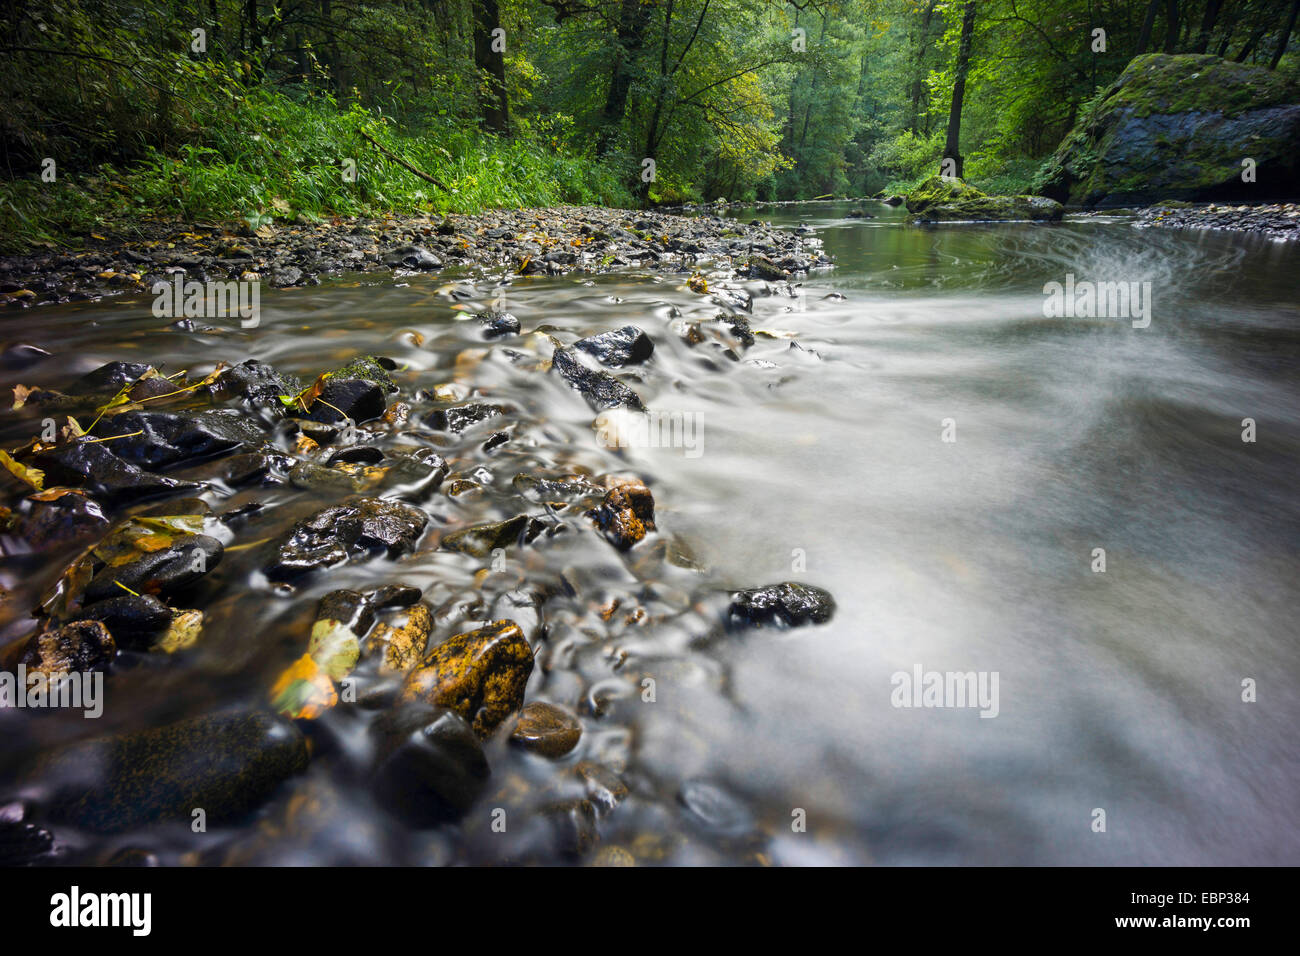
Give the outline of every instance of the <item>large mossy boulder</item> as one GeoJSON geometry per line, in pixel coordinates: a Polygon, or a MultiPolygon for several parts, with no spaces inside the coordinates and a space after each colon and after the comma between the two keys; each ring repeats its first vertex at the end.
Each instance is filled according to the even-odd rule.
{"type": "Polygon", "coordinates": [[[1297,198],[1300,171],[1300,96],[1293,82],[1269,69],[1231,62],[1215,56],[1147,54],[1133,59],[1118,79],[1083,111],[1082,115],[1038,177],[1035,187],[1045,195],[1085,207],[1143,204],[1164,200],[1243,200],[1266,201],[1297,198]],[[1255,182],[1243,181],[1243,160],[1254,160],[1255,182]]]}
{"type": "Polygon", "coordinates": [[[986,221],[1055,221],[1062,217],[1064,210],[1059,202],[1039,196],[990,196],[959,179],[935,176],[927,180],[908,194],[905,201],[911,222],[986,221]]]}

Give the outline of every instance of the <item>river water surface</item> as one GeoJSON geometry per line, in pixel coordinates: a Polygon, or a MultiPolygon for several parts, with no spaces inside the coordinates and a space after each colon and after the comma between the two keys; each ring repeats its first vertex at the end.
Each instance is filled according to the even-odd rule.
{"type": "MultiPolygon", "coordinates": [[[[1300,592],[1300,497],[1300,248],[1240,234],[1142,230],[1119,218],[1033,224],[905,226],[901,211],[870,203],[871,220],[844,218],[854,205],[824,203],[738,210],[735,216],[810,227],[837,264],[786,292],[759,281],[712,282],[751,290],[757,342],[733,360],[708,343],[689,346],[677,331],[719,309],[679,277],[628,273],[463,284],[460,302],[443,277],[367,278],[262,294],[260,327],[214,335],[168,331],[142,300],[43,308],[4,320],[18,337],[57,352],[69,373],[120,358],[194,370],[253,357],[308,378],[361,352],[393,357],[404,392],[449,380],[464,349],[483,347],[457,309],[502,304],[529,329],[548,323],[567,339],[634,323],[657,344],[648,369],[627,379],[654,410],[689,414],[701,429],[697,448],[601,448],[586,403],[551,377],[487,357],[472,378],[545,420],[528,447],[487,464],[483,483],[502,490],[531,460],[641,475],[654,491],[660,528],[688,546],[715,586],[735,589],[791,579],[828,588],[839,607],[827,625],[700,638],[687,627],[553,628],[528,691],[583,713],[582,758],[618,769],[632,795],[599,822],[600,841],[648,862],[919,864],[1294,864],[1300,861],[1300,592]],[[1151,325],[1136,329],[1127,318],[1044,318],[1044,284],[1078,280],[1151,282],[1151,325]],[[895,707],[893,675],[916,669],[997,674],[997,710],[895,707]],[[640,673],[656,675],[655,702],[639,698],[640,673]],[[599,716],[589,701],[604,694],[615,702],[599,716]],[[1256,422],[1256,442],[1242,441],[1244,418],[1256,422]],[[1257,701],[1242,701],[1245,679],[1256,681],[1257,701]]],[[[217,572],[212,632],[188,666],[138,668],[115,676],[102,732],[261,692],[295,650],[321,591],[398,578],[427,587],[473,587],[473,568],[449,554],[417,555],[393,568],[351,567],[288,601],[233,551],[217,572]]],[[[488,812],[554,783],[556,765],[497,743],[488,745],[494,784],[464,826],[411,836],[334,779],[330,825],[269,853],[276,862],[479,862],[530,858],[529,827],[492,833],[488,812]]],[[[229,830],[199,839],[180,827],[134,838],[172,857],[231,837],[229,830]]],[[[7,572],[6,584],[24,604],[60,570],[35,562],[7,572]]],[[[313,508],[311,496],[280,490],[259,495],[298,517],[313,508]]],[[[552,549],[541,557],[601,575],[601,561],[552,549]]],[[[279,532],[287,517],[252,524],[227,546],[279,532]]],[[[459,503],[434,502],[435,520],[455,520],[459,503]]]]}

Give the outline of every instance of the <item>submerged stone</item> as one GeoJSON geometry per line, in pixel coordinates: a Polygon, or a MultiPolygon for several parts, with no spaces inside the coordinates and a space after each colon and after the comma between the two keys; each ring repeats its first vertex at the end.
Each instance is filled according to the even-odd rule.
{"type": "Polygon", "coordinates": [[[511,735],[511,740],[528,750],[552,758],[561,757],[570,752],[577,746],[582,734],[581,724],[575,716],[551,704],[537,701],[525,705],[511,735]]]}
{"type": "Polygon", "coordinates": [[[401,704],[377,718],[370,730],[377,751],[371,775],[373,789],[379,802],[391,812],[415,826],[426,826],[457,819],[467,812],[484,789],[490,773],[488,762],[477,737],[467,722],[456,713],[418,700],[401,704]]]}
{"type": "Polygon", "coordinates": [[[441,548],[478,557],[486,557],[496,549],[512,547],[518,544],[522,535],[525,542],[533,540],[544,528],[544,523],[526,514],[520,514],[504,521],[477,525],[448,534],[441,541],[441,548]]]}
{"type": "Polygon", "coordinates": [[[506,410],[501,406],[480,402],[469,402],[445,408],[435,410],[425,417],[424,423],[427,427],[440,431],[447,431],[459,434],[472,425],[502,415],[506,410]]]}
{"type": "Polygon", "coordinates": [[[481,324],[484,337],[490,339],[512,336],[518,334],[520,330],[519,320],[513,315],[506,312],[490,311],[477,314],[476,318],[481,324]]]}
{"type": "Polygon", "coordinates": [[[525,688],[534,663],[532,649],[518,625],[508,620],[501,620],[469,632],[456,635],[434,648],[407,677],[400,692],[403,701],[422,700],[432,705],[451,709],[469,721],[477,735],[486,736],[522,706],[525,688]]]}
{"type": "Polygon", "coordinates": [[[292,723],[262,711],[233,711],[191,718],[167,726],[74,744],[40,761],[35,772],[53,791],[48,809],[52,818],[98,832],[118,832],[165,820],[191,821],[194,809],[202,809],[209,824],[234,819],[257,808],[288,777],[306,768],[309,756],[304,738],[292,723]]]}

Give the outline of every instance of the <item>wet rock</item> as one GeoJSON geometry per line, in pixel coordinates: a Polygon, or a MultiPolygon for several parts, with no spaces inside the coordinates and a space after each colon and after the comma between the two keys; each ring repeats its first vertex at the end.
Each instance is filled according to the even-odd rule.
{"type": "Polygon", "coordinates": [[[221,561],[223,550],[221,542],[207,535],[185,535],[176,538],[171,546],[145,554],[124,564],[106,566],[96,573],[85,589],[85,602],[90,603],[120,596],[127,590],[139,594],[170,595],[183,590],[196,582],[221,561]]]}
{"type": "Polygon", "coordinates": [[[822,588],[791,582],[740,591],[733,595],[729,610],[731,621],[759,626],[770,625],[794,627],[810,623],[820,624],[830,620],[836,607],[833,597],[822,588]]]}
{"type": "Polygon", "coordinates": [[[15,343],[6,346],[0,354],[0,367],[9,370],[21,370],[32,366],[50,357],[50,353],[42,348],[24,343],[15,343]]]}
{"type": "Polygon", "coordinates": [[[560,855],[573,859],[584,857],[594,849],[599,840],[594,806],[588,800],[571,800],[544,806],[538,814],[550,824],[554,841],[554,848],[560,855]]]}
{"type": "Polygon", "coordinates": [[[482,792],[490,773],[488,762],[474,732],[466,721],[451,711],[416,700],[402,704],[376,718],[370,732],[377,748],[371,779],[375,794],[381,804],[401,818],[416,826],[426,826],[457,819],[468,811],[482,792]]]}
{"type": "Polygon", "coordinates": [[[712,783],[702,780],[689,780],[682,784],[678,796],[679,801],[696,821],[710,831],[725,835],[739,835],[753,828],[753,819],[747,807],[724,789],[712,783]]]}
{"type": "Polygon", "coordinates": [[[173,610],[153,596],[148,594],[132,595],[121,590],[119,595],[87,605],[74,616],[73,620],[98,621],[106,627],[119,647],[126,649],[142,651],[147,650],[167,631],[173,621],[173,610]]]}
{"type": "Polygon", "coordinates": [[[59,444],[38,454],[34,462],[47,474],[47,482],[82,486],[93,495],[115,506],[175,492],[200,489],[201,484],[152,474],[119,457],[110,450],[107,442],[79,441],[59,444]]]}
{"type": "Polygon", "coordinates": [[[518,319],[510,313],[504,312],[489,311],[489,312],[478,313],[476,317],[481,324],[484,337],[490,339],[512,336],[518,334],[520,330],[520,324],[518,319]]]}
{"type": "Polygon", "coordinates": [[[350,420],[357,423],[374,420],[383,417],[387,407],[383,385],[368,379],[347,379],[332,377],[325,382],[317,399],[311,403],[307,416],[309,420],[325,424],[335,424],[350,420]]]}
{"type": "Polygon", "coordinates": [[[336,450],[327,458],[326,465],[331,466],[338,462],[356,464],[377,464],[384,460],[385,455],[382,449],[371,446],[359,445],[353,445],[336,450]]]}
{"type": "Polygon", "coordinates": [[[161,470],[183,463],[210,458],[246,445],[259,443],[264,439],[261,429],[244,415],[232,410],[214,409],[192,414],[143,411],[126,412],[100,423],[97,433],[125,436],[111,441],[112,452],[129,463],[151,471],[161,470]]]}
{"type": "Polygon", "coordinates": [[[650,357],[654,349],[653,342],[645,332],[634,326],[627,326],[620,329],[606,332],[580,340],[573,347],[592,355],[604,365],[615,367],[642,363],[650,357]]]}
{"type": "Polygon", "coordinates": [[[511,740],[528,750],[552,758],[557,758],[569,753],[577,746],[582,734],[581,724],[576,717],[561,709],[545,702],[536,701],[525,705],[511,734],[511,740]]]}
{"type": "Polygon", "coordinates": [[[761,255],[754,255],[750,259],[746,273],[751,277],[771,281],[779,281],[787,278],[785,271],[770,259],[761,255]]]}
{"type": "Polygon", "coordinates": [[[20,535],[34,548],[40,550],[48,549],[52,550],[101,533],[107,529],[109,522],[98,503],[83,492],[72,490],[58,492],[45,492],[29,497],[32,510],[20,520],[20,535]]]}
{"type": "Polygon", "coordinates": [[[443,537],[441,548],[478,557],[487,557],[497,548],[503,549],[518,545],[522,536],[525,543],[532,541],[545,527],[544,523],[526,514],[520,514],[504,521],[477,525],[454,532],[443,537]]]}
{"type": "Polygon", "coordinates": [[[405,701],[422,700],[432,705],[451,709],[469,721],[477,734],[486,736],[522,706],[525,688],[534,663],[532,649],[517,625],[506,619],[451,638],[434,648],[404,682],[400,697],[405,701]]]}
{"type": "Polygon", "coordinates": [[[343,504],[327,508],[296,524],[285,542],[280,546],[277,558],[266,570],[271,580],[288,580],[309,572],[337,565],[380,551],[392,557],[411,552],[429,520],[423,511],[399,502],[375,498],[360,498],[343,504]]]}
{"type": "Polygon", "coordinates": [[[201,716],[158,728],[118,736],[99,738],[68,747],[39,762],[35,774],[54,789],[48,808],[51,818],[98,832],[118,832],[165,820],[190,821],[195,808],[204,810],[209,825],[235,819],[259,807],[286,778],[305,769],[309,758],[304,737],[290,722],[261,711],[236,711],[201,716]]]}
{"type": "Polygon", "coordinates": [[[358,637],[364,636],[375,622],[375,609],[368,595],[349,589],[339,589],[324,594],[318,604],[316,617],[317,623],[332,622],[349,630],[358,637]]]}
{"type": "Polygon", "coordinates": [[[269,407],[279,410],[284,407],[279,397],[296,395],[302,391],[302,384],[295,377],[282,375],[269,365],[250,359],[238,365],[225,369],[210,389],[217,397],[236,397],[246,399],[253,405],[269,407]]]}
{"type": "Polygon", "coordinates": [[[424,500],[439,488],[448,471],[448,466],[443,458],[430,450],[426,449],[409,456],[399,456],[388,466],[380,483],[381,497],[416,503],[424,500]]]}
{"type": "Polygon", "coordinates": [[[13,666],[23,665],[28,673],[40,672],[47,675],[81,673],[102,670],[109,666],[116,655],[117,647],[112,635],[104,625],[97,621],[80,621],[35,634],[21,645],[13,661],[13,666]]]}
{"type": "Polygon", "coordinates": [[[409,607],[417,603],[422,596],[423,592],[421,588],[409,585],[397,584],[389,584],[372,590],[366,593],[366,597],[376,609],[401,608],[409,607]]]}
{"type": "Polygon", "coordinates": [[[645,538],[647,532],[655,529],[653,498],[648,488],[640,481],[626,481],[608,491],[601,506],[588,513],[612,544],[620,550],[627,550],[645,538]]]}
{"type": "Polygon", "coordinates": [[[582,780],[587,797],[593,804],[605,812],[613,811],[629,794],[629,789],[620,777],[612,769],[590,761],[584,761],[575,766],[575,773],[582,780]]]}
{"type": "Polygon", "coordinates": [[[149,370],[150,366],[146,364],[112,361],[83,376],[65,388],[64,393],[70,395],[84,396],[116,391],[129,382],[137,380],[149,370]]]}
{"type": "Polygon", "coordinates": [[[162,866],[158,855],[144,848],[127,846],[117,850],[103,863],[107,867],[153,867],[162,866]]]}
{"type": "Polygon", "coordinates": [[[442,268],[442,261],[424,247],[416,245],[407,245],[396,249],[384,256],[384,263],[390,266],[410,269],[431,270],[442,268]]]}
{"type": "Polygon", "coordinates": [[[432,411],[424,420],[425,426],[440,431],[448,431],[459,434],[472,425],[502,415],[507,409],[497,405],[480,402],[469,402],[432,411]]]}
{"type": "Polygon", "coordinates": [[[600,409],[624,407],[639,411],[646,411],[645,405],[635,391],[608,373],[591,369],[582,363],[569,348],[557,347],[553,355],[553,367],[572,388],[580,392],[593,407],[600,409]]]}
{"type": "Polygon", "coordinates": [[[432,609],[422,602],[409,607],[392,622],[385,621],[378,624],[367,640],[366,651],[380,655],[380,673],[406,673],[421,662],[434,623],[432,609]]]}
{"type": "Polygon", "coordinates": [[[14,820],[0,819],[0,866],[11,867],[49,865],[58,861],[59,854],[54,835],[48,830],[29,822],[14,820]]]}
{"type": "Polygon", "coordinates": [[[722,314],[717,317],[719,321],[726,325],[737,342],[742,346],[747,348],[755,343],[755,336],[747,319],[743,316],[731,314],[722,314]]]}

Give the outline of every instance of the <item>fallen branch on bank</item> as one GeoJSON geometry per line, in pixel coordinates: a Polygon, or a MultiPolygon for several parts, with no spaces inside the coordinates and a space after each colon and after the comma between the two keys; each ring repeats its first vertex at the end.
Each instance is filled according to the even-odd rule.
{"type": "Polygon", "coordinates": [[[451,192],[449,188],[441,181],[435,177],[422,171],[389,150],[363,131],[359,131],[361,136],[377,149],[383,155],[413,174],[445,191],[451,192]]]}

